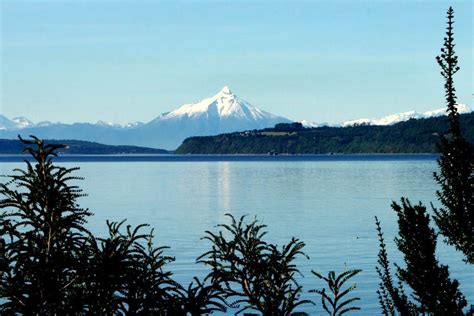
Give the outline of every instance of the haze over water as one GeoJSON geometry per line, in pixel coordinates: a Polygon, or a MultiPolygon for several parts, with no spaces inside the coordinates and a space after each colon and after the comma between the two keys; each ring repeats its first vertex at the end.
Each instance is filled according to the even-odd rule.
{"type": "MultiPolygon", "coordinates": [[[[305,251],[311,260],[300,258],[298,264],[305,277],[300,280],[306,291],[323,285],[309,273],[312,269],[325,274],[333,268],[338,272],[348,269],[360,268],[364,271],[355,278],[359,288],[353,293],[361,298],[362,311],[353,315],[380,315],[376,292],[379,281],[374,269],[378,248],[374,220],[375,214],[381,220],[391,258],[399,259],[393,240],[396,227],[396,217],[390,206],[391,201],[406,195],[414,204],[421,200],[426,206],[431,202],[438,206],[435,194],[437,187],[431,175],[438,168],[434,156],[367,156],[298,158],[238,157],[184,157],[153,159],[122,158],[105,162],[96,159],[60,162],[68,167],[81,166],[78,175],[85,177],[79,184],[89,195],[78,202],[95,213],[89,220],[88,226],[94,233],[105,234],[107,219],[119,221],[126,218],[131,225],[147,223],[155,229],[156,246],[166,245],[172,247],[166,253],[176,257],[176,261],[168,267],[179,282],[188,283],[195,275],[202,276],[209,270],[195,263],[195,258],[210,248],[209,244],[201,238],[206,230],[216,231],[215,225],[228,221],[224,214],[230,212],[236,216],[249,214],[249,219],[255,215],[268,226],[270,241],[283,245],[294,235],[306,243],[305,251]]],[[[460,281],[462,290],[469,302],[474,301],[473,268],[463,263],[461,255],[439,241],[437,254],[442,264],[448,264],[453,276],[460,281]]],[[[0,174],[9,174],[14,167],[23,167],[23,163],[2,161],[0,165],[0,174]]],[[[312,315],[321,312],[319,297],[305,293],[304,297],[313,299],[318,306],[301,308],[312,315]]]]}

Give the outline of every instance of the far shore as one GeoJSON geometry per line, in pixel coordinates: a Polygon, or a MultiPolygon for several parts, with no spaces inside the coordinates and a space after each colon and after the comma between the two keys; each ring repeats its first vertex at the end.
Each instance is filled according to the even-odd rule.
{"type": "MultiPolygon", "coordinates": [[[[170,154],[61,154],[55,159],[59,162],[159,162],[203,162],[207,161],[211,162],[228,161],[263,161],[292,161],[296,162],[301,161],[351,161],[408,160],[435,160],[439,154],[429,153],[357,153],[345,154],[341,153],[325,154],[280,154],[276,155],[262,154],[170,154]]],[[[20,162],[25,160],[30,160],[28,155],[24,154],[0,154],[0,162],[20,162]]]]}

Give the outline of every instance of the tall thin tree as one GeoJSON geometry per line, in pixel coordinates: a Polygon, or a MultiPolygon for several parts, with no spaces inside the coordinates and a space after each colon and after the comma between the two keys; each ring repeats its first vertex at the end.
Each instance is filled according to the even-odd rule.
{"type": "Polygon", "coordinates": [[[444,86],[450,134],[446,136],[442,136],[438,147],[441,155],[438,161],[440,172],[433,175],[442,188],[437,192],[438,197],[443,206],[435,211],[434,219],[441,232],[446,238],[446,242],[464,253],[466,262],[474,264],[474,157],[472,147],[462,135],[458,112],[456,106],[456,92],[453,77],[459,71],[458,58],[455,53],[454,34],[453,30],[454,18],[454,11],[451,6],[447,12],[447,29],[441,54],[436,58],[441,70],[441,74],[445,80],[444,86]]]}
{"type": "MultiPolygon", "coordinates": [[[[398,236],[395,240],[399,251],[403,253],[406,267],[396,266],[399,284],[396,288],[393,283],[382,233],[377,218],[376,223],[380,241],[379,264],[377,271],[381,279],[380,288],[378,292],[380,302],[384,315],[394,315],[396,310],[403,315],[427,314],[432,315],[463,315],[463,309],[467,304],[457,281],[450,278],[448,267],[439,263],[436,257],[437,234],[430,226],[430,217],[422,204],[413,205],[406,199],[402,198],[401,205],[394,202],[392,206],[398,217],[398,236]],[[414,301],[410,301],[403,291],[403,283],[410,287],[414,301]]],[[[435,178],[442,188],[437,193],[443,206],[440,210],[433,208],[435,222],[448,243],[464,253],[466,260],[472,264],[474,257],[474,230],[473,193],[474,189],[473,174],[473,153],[471,147],[462,134],[457,107],[453,76],[459,69],[454,49],[454,41],[453,26],[454,10],[450,7],[447,12],[448,24],[441,55],[436,58],[442,70],[441,74],[445,79],[445,92],[450,135],[442,136],[439,146],[441,155],[439,159],[440,173],[435,173],[435,178]]]]}

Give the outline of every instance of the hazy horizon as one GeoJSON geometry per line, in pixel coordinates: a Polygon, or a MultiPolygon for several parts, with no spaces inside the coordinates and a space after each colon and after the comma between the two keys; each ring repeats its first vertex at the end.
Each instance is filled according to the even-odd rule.
{"type": "Polygon", "coordinates": [[[191,2],[74,1],[1,1],[1,96],[0,113],[8,117],[25,116],[33,121],[94,122],[100,120],[122,124],[135,121],[149,121],[160,114],[215,94],[225,85],[229,85],[235,94],[266,111],[297,121],[303,120],[333,123],[365,117],[371,118],[413,110],[421,112],[443,107],[443,84],[435,58],[442,44],[445,25],[445,11],[450,4],[455,10],[455,35],[461,70],[455,78],[459,102],[472,106],[472,3],[468,1],[436,1],[428,3],[422,1],[376,2],[363,1],[273,2],[267,1],[230,3],[221,1],[191,2]]]}

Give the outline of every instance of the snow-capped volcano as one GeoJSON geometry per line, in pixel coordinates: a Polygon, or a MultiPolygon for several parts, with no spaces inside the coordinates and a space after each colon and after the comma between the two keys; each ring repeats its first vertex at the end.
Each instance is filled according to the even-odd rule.
{"type": "Polygon", "coordinates": [[[12,120],[0,115],[0,137],[14,138],[20,133],[26,135],[34,134],[39,137],[53,139],[71,139],[93,141],[107,144],[118,145],[128,144],[169,149],[176,149],[185,138],[193,136],[208,136],[224,133],[273,127],[276,123],[286,123],[291,121],[262,110],[239,98],[231,91],[229,87],[225,85],[216,95],[191,104],[186,104],[172,111],[160,115],[146,124],[139,122],[121,125],[99,121],[95,123],[81,123],[67,124],[46,122],[35,124],[23,117],[12,120]]]}
{"type": "Polygon", "coordinates": [[[232,92],[228,86],[224,86],[216,95],[198,102],[184,105],[175,110],[161,115],[151,122],[186,118],[197,119],[207,118],[205,119],[228,119],[232,118],[241,120],[257,122],[262,121],[270,121],[274,120],[285,121],[290,121],[262,110],[239,98],[234,94],[232,92]]]}
{"type": "Polygon", "coordinates": [[[155,136],[167,133],[166,148],[172,148],[179,145],[186,138],[192,136],[204,136],[246,130],[260,129],[273,126],[278,123],[292,122],[291,121],[262,110],[237,96],[232,92],[228,86],[224,86],[217,94],[194,103],[186,104],[172,111],[163,114],[143,126],[143,129],[152,131],[155,136]]]}

